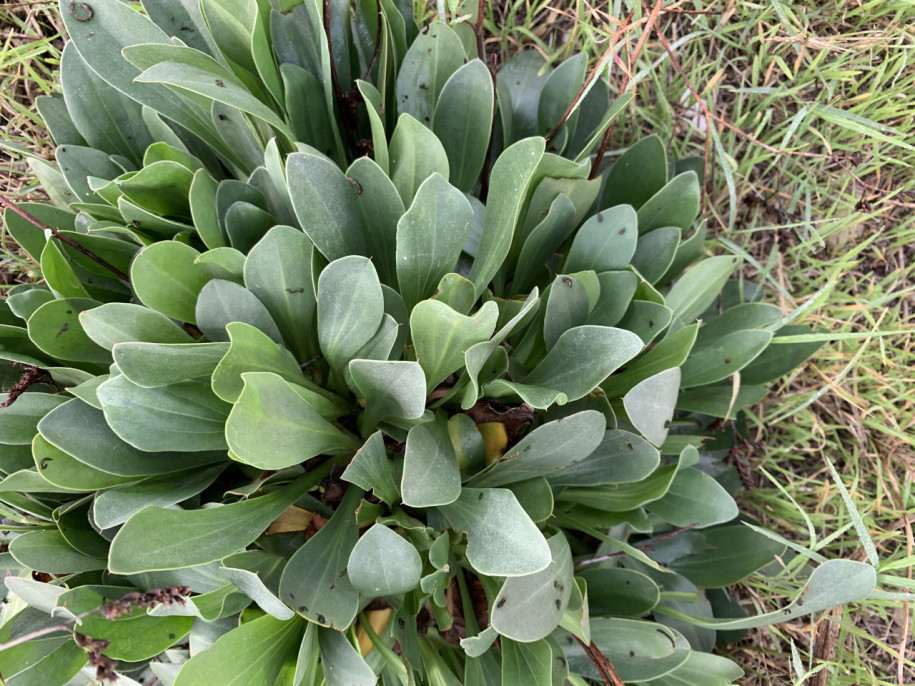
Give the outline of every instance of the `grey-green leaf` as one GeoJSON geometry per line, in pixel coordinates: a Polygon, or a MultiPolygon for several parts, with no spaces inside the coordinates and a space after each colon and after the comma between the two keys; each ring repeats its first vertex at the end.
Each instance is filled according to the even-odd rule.
{"type": "Polygon", "coordinates": [[[455,502],[439,508],[452,527],[468,532],[467,559],[476,571],[493,576],[522,576],[534,573],[546,568],[551,560],[550,548],[545,538],[520,505],[512,492],[506,489],[484,489],[464,488],[460,496],[455,502]]]}
{"type": "Polygon", "coordinates": [[[451,440],[446,421],[441,417],[434,421],[420,424],[411,428],[407,436],[401,485],[401,491],[404,504],[413,507],[427,507],[451,504],[461,495],[461,477],[457,457],[451,440]]]}
{"type": "Polygon", "coordinates": [[[224,425],[230,406],[213,394],[208,383],[195,381],[185,381],[167,386],[145,388],[132,383],[125,376],[117,376],[100,385],[97,392],[108,424],[121,439],[143,451],[179,451],[194,452],[225,449],[224,425]]]}
{"type": "Polygon", "coordinates": [[[530,138],[515,143],[501,154],[493,166],[490,179],[490,187],[484,222],[483,236],[468,278],[473,281],[478,297],[496,274],[509,252],[522,207],[528,193],[530,182],[544,154],[545,144],[542,138],[530,138]]]}
{"type": "Polygon", "coordinates": [[[492,624],[503,637],[527,643],[545,638],[557,627],[563,614],[566,610],[574,581],[571,551],[564,534],[560,532],[551,536],[548,540],[552,558],[550,564],[544,569],[531,575],[512,577],[506,580],[495,600],[491,618],[492,624]]]}
{"type": "Polygon", "coordinates": [[[309,153],[293,153],[287,157],[286,170],[290,195],[296,216],[304,231],[322,254],[331,261],[350,255],[365,255],[365,243],[362,219],[356,204],[357,187],[349,182],[340,169],[328,159],[309,153]]]}
{"type": "Polygon", "coordinates": [[[566,394],[569,401],[584,397],[616,369],[640,353],[643,346],[641,339],[631,332],[616,328],[587,325],[568,330],[561,335],[554,346],[532,372],[522,379],[523,383],[556,389],[566,394]]]}
{"type": "Polygon", "coordinates": [[[415,547],[404,538],[385,525],[375,524],[362,535],[352,552],[347,567],[347,572],[353,586],[366,596],[393,595],[407,592],[414,589],[419,583],[422,570],[421,559],[415,547]]]}
{"type": "Polygon", "coordinates": [[[346,567],[353,549],[358,541],[358,527],[355,513],[361,498],[362,491],[350,485],[331,519],[293,555],[283,572],[280,584],[280,598],[310,621],[342,631],[348,628],[357,614],[359,603],[359,593],[352,585],[346,573],[346,567]]]}
{"type": "Polygon", "coordinates": [[[432,296],[440,280],[454,269],[470,228],[473,217],[473,210],[463,194],[438,173],[434,173],[421,183],[409,208],[397,223],[396,244],[396,265],[398,284],[406,305],[410,310],[418,301],[432,296]]]}
{"type": "Polygon", "coordinates": [[[196,307],[198,296],[210,277],[205,268],[196,262],[200,253],[186,244],[173,241],[163,241],[154,244],[142,251],[132,263],[130,275],[132,284],[140,301],[152,309],[179,320],[194,323],[196,319],[196,307]]]}
{"type": "Polygon", "coordinates": [[[494,487],[525,480],[538,476],[547,476],[573,466],[586,458],[600,445],[605,433],[606,421],[602,413],[592,410],[587,410],[542,425],[526,436],[509,450],[488,470],[477,478],[471,480],[472,485],[494,487]]]}
{"type": "Polygon", "coordinates": [[[494,331],[498,316],[498,306],[492,301],[485,303],[477,312],[470,316],[462,315],[438,300],[425,300],[413,308],[410,319],[410,327],[417,359],[425,374],[429,392],[463,365],[465,352],[474,345],[488,340],[494,331]]]}
{"type": "Polygon", "coordinates": [[[266,495],[217,507],[192,510],[177,510],[148,506],[131,516],[120,529],[111,544],[108,567],[112,572],[120,574],[137,574],[150,571],[180,569],[216,561],[245,548],[266,530],[270,523],[306,492],[315,486],[321,475],[321,471],[312,471],[286,486],[266,495]]]}
{"type": "Polygon", "coordinates": [[[354,254],[334,261],[323,270],[318,280],[317,303],[318,336],[321,349],[332,368],[342,371],[344,367],[362,346],[372,338],[382,321],[384,313],[384,297],[378,277],[369,259],[354,254]]]}
{"type": "Polygon", "coordinates": [[[109,350],[119,343],[138,342],[169,344],[193,343],[192,337],[172,320],[152,309],[129,303],[108,303],[99,307],[81,312],[79,318],[85,333],[97,344],[109,350]]]}
{"type": "Polygon", "coordinates": [[[324,419],[312,405],[296,391],[295,387],[276,374],[267,372],[246,372],[241,375],[244,382],[244,387],[225,424],[225,439],[233,453],[238,459],[262,469],[279,469],[300,463],[319,454],[331,454],[355,450],[358,445],[355,440],[324,419]]]}
{"type": "Polygon", "coordinates": [[[681,371],[679,367],[674,367],[647,378],[636,385],[623,398],[623,403],[630,421],[654,446],[661,446],[667,437],[675,406],[680,385],[681,371]]]}
{"type": "Polygon", "coordinates": [[[493,82],[489,71],[480,59],[475,59],[462,66],[452,74],[443,87],[436,105],[432,125],[433,130],[443,144],[448,157],[452,183],[466,193],[471,190],[482,169],[488,144],[493,115],[493,82]]]}

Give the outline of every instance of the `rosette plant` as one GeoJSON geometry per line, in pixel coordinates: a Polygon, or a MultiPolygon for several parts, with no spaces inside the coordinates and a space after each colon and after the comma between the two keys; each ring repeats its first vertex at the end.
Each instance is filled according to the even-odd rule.
{"type": "Polygon", "coordinates": [[[670,161],[659,138],[649,136],[606,165],[597,147],[631,96],[611,101],[607,84],[581,55],[552,68],[535,52],[521,52],[493,75],[477,54],[478,23],[436,21],[419,30],[404,3],[273,0],[94,1],[60,3],[70,37],[61,64],[62,94],[37,101],[57,146],[56,162],[29,160],[53,204],[6,205],[8,231],[40,265],[44,282],[14,287],[0,309],[0,357],[7,394],[0,415],[0,468],[7,597],[0,630],[0,672],[10,685],[60,686],[100,679],[131,685],[150,674],[174,686],[369,684],[730,684],[742,670],[710,651],[740,630],[840,603],[850,583],[867,584],[872,567],[836,561],[812,569],[805,596],[775,615],[748,617],[724,588],[773,561],[785,546],[738,512],[738,472],[725,460],[736,430],[719,428],[816,349],[816,343],[777,342],[797,330],[740,275],[736,256],[707,256],[695,160],[670,161]]]}

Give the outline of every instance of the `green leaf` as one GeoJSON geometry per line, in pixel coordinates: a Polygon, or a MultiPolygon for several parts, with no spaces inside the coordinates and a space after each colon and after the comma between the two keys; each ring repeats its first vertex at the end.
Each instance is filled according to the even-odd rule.
{"type": "Polygon", "coordinates": [[[79,316],[79,321],[87,335],[98,345],[111,351],[117,343],[138,342],[169,344],[192,343],[192,337],[172,320],[154,310],[138,305],[126,303],[110,303],[81,312],[79,316]]]}
{"type": "Polygon", "coordinates": [[[734,385],[730,383],[695,388],[682,391],[679,395],[676,408],[689,412],[695,412],[721,418],[735,419],[741,408],[760,403],[768,393],[768,388],[764,386],[753,386],[747,385],[742,381],[735,399],[734,385]]]}
{"type": "Polygon", "coordinates": [[[472,485],[494,487],[525,480],[538,476],[549,476],[585,460],[602,442],[607,422],[601,412],[587,410],[542,425],[526,436],[509,450],[484,473],[471,480],[472,485]]]}
{"type": "Polygon", "coordinates": [[[691,170],[676,176],[638,209],[639,231],[641,235],[662,227],[678,227],[685,232],[689,229],[699,210],[701,195],[700,185],[696,173],[691,170]]]}
{"type": "Polygon", "coordinates": [[[531,643],[521,643],[506,639],[502,643],[502,686],[551,686],[552,660],[552,651],[548,643],[542,640],[531,643]]]}
{"type": "Polygon", "coordinates": [[[676,227],[661,227],[653,230],[639,237],[636,252],[632,257],[631,264],[645,280],[652,284],[656,284],[667,271],[673,262],[680,242],[681,230],[676,227]]]}
{"type": "Polygon", "coordinates": [[[636,213],[631,205],[620,205],[597,213],[586,221],[575,234],[564,268],[569,273],[590,269],[599,272],[626,269],[635,254],[638,234],[638,221],[636,213]]]}
{"type": "Polygon", "coordinates": [[[681,382],[683,387],[701,386],[725,379],[741,369],[758,357],[769,344],[773,336],[772,332],[761,330],[744,330],[727,334],[714,343],[693,352],[682,366],[683,377],[681,382]]]}
{"type": "Polygon", "coordinates": [[[240,553],[223,559],[219,573],[240,589],[263,610],[278,619],[285,621],[294,617],[295,613],[279,600],[276,593],[282,568],[286,562],[286,558],[268,552],[254,550],[240,553]]]}
{"type": "Polygon", "coordinates": [[[225,468],[224,464],[213,467],[150,478],[132,484],[108,489],[96,494],[92,510],[92,519],[99,528],[106,529],[124,523],[128,518],[148,505],[166,507],[179,503],[200,493],[214,482],[219,475],[225,468]]]}
{"type": "Polygon", "coordinates": [[[358,359],[350,362],[349,369],[353,382],[358,392],[366,401],[366,408],[362,425],[368,430],[375,427],[380,420],[389,417],[397,417],[407,419],[416,419],[421,418],[425,409],[426,391],[425,375],[417,362],[364,360],[358,359]]]}
{"type": "Polygon", "coordinates": [[[106,569],[106,560],[84,555],[70,546],[59,531],[52,530],[26,532],[18,536],[9,543],[9,551],[15,560],[27,569],[50,574],[69,574],[106,569]]]}
{"type": "Polygon", "coordinates": [[[478,377],[481,371],[505,338],[511,333],[518,324],[539,307],[540,302],[538,289],[534,288],[515,315],[488,341],[484,341],[469,347],[463,355],[469,381],[464,393],[461,404],[462,409],[467,410],[476,403],[479,392],[478,377]]]}
{"type": "Polygon", "coordinates": [[[701,549],[679,557],[668,563],[669,568],[684,576],[698,586],[705,588],[721,588],[732,585],[771,562],[777,556],[784,552],[785,546],[742,525],[736,525],[711,529],[702,532],[706,545],[701,549]]]}
{"type": "MultiPolygon", "coordinates": [[[[19,396],[14,403],[0,409],[0,443],[7,445],[31,445],[33,439],[37,433],[37,423],[50,411],[68,400],[67,396],[44,393],[26,392],[19,396]]],[[[7,396],[4,401],[8,400],[7,396]]]]}
{"type": "Polygon", "coordinates": [[[279,330],[266,308],[255,295],[243,287],[230,281],[215,279],[206,283],[200,292],[196,307],[196,322],[199,329],[212,341],[216,342],[230,340],[226,326],[232,322],[244,322],[261,331],[278,344],[282,344],[283,340],[279,330]]]}
{"type": "Polygon", "coordinates": [[[731,307],[707,322],[703,322],[697,336],[696,343],[697,348],[711,344],[725,335],[738,331],[765,327],[777,321],[782,315],[781,309],[776,304],[748,302],[731,307]]]}
{"type": "Polygon", "coordinates": [[[695,343],[698,324],[691,324],[667,336],[631,364],[627,366],[626,370],[609,378],[602,386],[607,396],[614,397],[622,395],[639,383],[665,370],[680,366],[687,358],[695,343]]]}
{"type": "Polygon", "coordinates": [[[48,241],[41,253],[40,264],[42,273],[48,286],[57,298],[88,298],[89,295],[73,268],[55,241],[48,241]]]}
{"type": "Polygon", "coordinates": [[[35,105],[39,115],[51,136],[52,141],[57,145],[69,144],[76,145],[87,145],[86,141],[76,128],[63,97],[59,94],[52,95],[40,95],[35,98],[35,105]]]}
{"type": "Polygon", "coordinates": [[[513,382],[501,378],[482,386],[481,394],[486,397],[496,399],[508,397],[518,397],[523,402],[537,409],[547,409],[554,405],[563,405],[568,402],[568,397],[563,393],[550,388],[513,382]]]}
{"type": "Polygon", "coordinates": [[[657,611],[665,615],[696,626],[719,630],[733,630],[746,629],[789,621],[836,606],[864,599],[874,591],[877,578],[875,568],[867,563],[845,560],[829,560],[818,566],[813,572],[798,596],[791,603],[779,610],[746,618],[729,619],[725,618],[708,619],[693,617],[669,608],[657,608],[657,611]]]}
{"type": "Polygon", "coordinates": [[[809,333],[810,329],[805,324],[783,326],[776,334],[771,343],[761,354],[741,371],[741,378],[742,384],[762,384],[777,379],[797,367],[823,346],[826,341],[816,341],[811,343],[777,344],[779,338],[794,335],[809,333]]]}
{"type": "MultiPolygon", "coordinates": [[[[138,477],[113,475],[89,466],[79,461],[50,443],[40,435],[34,437],[32,448],[33,459],[41,478],[58,489],[83,491],[88,492],[117,486],[134,481],[138,477]]],[[[3,487],[7,488],[12,485],[5,482],[3,487]]]]}
{"type": "Polygon", "coordinates": [[[728,492],[713,478],[696,468],[679,469],[665,496],[646,505],[647,509],[675,526],[687,526],[694,525],[705,527],[730,521],[738,515],[737,505],[728,492]]]}
{"type": "Polygon", "coordinates": [[[433,298],[444,303],[461,314],[466,315],[471,309],[475,302],[474,284],[462,276],[456,273],[448,273],[443,276],[438,285],[433,298]]]}
{"type": "Polygon", "coordinates": [[[140,43],[169,44],[169,37],[144,15],[116,0],[98,0],[92,4],[92,14],[88,19],[69,12],[69,3],[62,0],[59,10],[66,28],[80,55],[92,70],[116,89],[191,131],[210,143],[217,141],[207,116],[197,104],[159,84],[143,83],[134,80],[140,71],[126,60],[121,53],[123,48],[140,43]]]}
{"type": "Polygon", "coordinates": [[[588,583],[589,595],[588,599],[591,615],[597,617],[615,616],[620,617],[637,617],[650,611],[658,604],[660,597],[660,590],[657,584],[645,575],[629,569],[601,567],[596,565],[588,565],[575,572],[588,583]]]}
{"type": "Polygon", "coordinates": [[[130,381],[138,386],[149,387],[164,386],[204,376],[210,376],[229,348],[229,343],[216,343],[166,344],[140,343],[118,343],[112,350],[114,359],[121,373],[130,381]]]}
{"type": "Polygon", "coordinates": [[[250,203],[240,201],[232,204],[227,211],[224,218],[224,224],[227,235],[233,248],[243,253],[247,253],[265,234],[276,222],[271,214],[250,203]]]}
{"type": "MultiPolygon", "coordinates": [[[[156,45],[157,58],[166,60],[154,64],[135,77],[136,83],[163,84],[176,88],[182,93],[190,93],[215,102],[223,104],[254,116],[270,125],[279,133],[293,139],[292,133],[275,113],[255,97],[241,81],[213,59],[193,49],[179,46],[160,46],[156,45]]],[[[132,61],[140,62],[139,51],[148,46],[138,45],[124,50],[123,54],[132,61]]]]}
{"type": "Polygon", "coordinates": [[[207,649],[193,657],[184,664],[174,682],[175,686],[195,686],[214,680],[225,686],[241,686],[245,684],[270,684],[274,686],[291,686],[288,664],[294,663],[302,633],[302,622],[294,620],[282,621],[267,615],[244,624],[221,636],[207,649]]]}
{"type": "Polygon", "coordinates": [[[626,202],[638,210],[668,182],[667,155],[664,143],[658,135],[652,135],[640,139],[620,157],[607,174],[604,190],[600,203],[601,207],[612,207],[626,202]]]}
{"type": "Polygon", "coordinates": [[[362,447],[354,456],[341,476],[342,479],[354,484],[367,491],[372,490],[376,496],[389,505],[394,505],[400,501],[400,495],[392,475],[392,468],[387,456],[381,431],[376,431],[369,438],[362,447]]]}
{"type": "Polygon", "coordinates": [[[101,203],[99,196],[94,192],[89,184],[88,179],[94,177],[107,180],[112,179],[119,175],[122,170],[114,164],[107,154],[99,150],[79,146],[65,145],[59,147],[55,153],[59,167],[72,193],[82,203],[101,203]]]}
{"type": "Polygon", "coordinates": [[[541,92],[549,76],[550,69],[545,67],[544,57],[537,50],[524,50],[508,61],[499,69],[497,87],[499,91],[498,97],[503,113],[504,137],[506,143],[523,139],[537,134],[538,105],[541,92]]]}
{"type": "Polygon", "coordinates": [[[558,626],[561,618],[567,607],[574,582],[571,552],[564,533],[557,533],[547,540],[551,553],[551,562],[545,569],[530,575],[508,578],[494,601],[491,618],[492,624],[503,637],[526,643],[537,641],[546,637],[558,626]]]}
{"type": "Polygon", "coordinates": [[[322,626],[344,631],[349,627],[358,612],[359,604],[359,593],[352,585],[346,573],[346,567],[352,552],[358,540],[358,527],[355,514],[362,495],[361,490],[350,486],[330,520],[293,555],[283,572],[280,584],[280,597],[306,619],[322,626]]]}
{"type": "Polygon", "coordinates": [[[452,183],[462,191],[470,192],[483,167],[492,125],[494,92],[492,78],[489,71],[481,60],[475,59],[462,66],[450,76],[442,89],[435,107],[432,128],[437,137],[442,141],[448,158],[452,183]]]}
{"type": "Polygon", "coordinates": [[[152,453],[139,450],[119,438],[108,425],[102,411],[94,408],[80,400],[74,399],[52,410],[38,423],[38,429],[42,437],[55,447],[65,452],[84,464],[106,473],[125,477],[143,477],[181,471],[226,460],[224,452],[169,453],[165,452],[152,453]]]}
{"type": "Polygon", "coordinates": [[[29,686],[33,684],[40,684],[44,686],[64,686],[76,677],[88,660],[86,652],[73,641],[67,641],[60,645],[57,645],[46,655],[24,669],[8,677],[4,683],[8,686],[29,686]]]}
{"type": "Polygon", "coordinates": [[[466,61],[463,46],[459,37],[445,22],[433,22],[427,26],[413,42],[403,59],[397,76],[395,96],[399,113],[407,113],[420,122],[430,125],[436,102],[446,82],[466,61]]]}
{"type": "Polygon", "coordinates": [[[366,254],[370,255],[382,283],[393,287],[397,285],[396,262],[397,228],[399,220],[405,211],[404,204],[393,182],[384,170],[369,157],[360,157],[346,170],[347,178],[357,184],[356,205],[365,226],[370,226],[371,230],[365,233],[366,254]]]}
{"type": "Polygon", "coordinates": [[[672,418],[680,385],[681,375],[680,368],[675,367],[654,375],[642,381],[632,388],[623,398],[623,404],[630,421],[636,429],[655,446],[661,446],[666,439],[672,418]]]}
{"type": "Polygon", "coordinates": [[[468,537],[467,559],[478,573],[494,576],[522,576],[535,573],[547,567],[551,559],[549,546],[542,534],[524,511],[511,491],[504,489],[484,489],[464,488],[456,501],[439,509],[452,527],[466,532],[468,537]]]}
{"type": "Polygon", "coordinates": [[[350,555],[347,567],[347,573],[352,584],[358,591],[370,597],[400,594],[413,590],[419,583],[422,567],[420,556],[413,545],[385,525],[375,524],[361,537],[350,555]]]}
{"type": "Polygon", "coordinates": [[[684,325],[692,323],[717,298],[729,276],[738,267],[738,259],[733,256],[718,256],[703,260],[688,270],[673,286],[665,299],[667,306],[673,310],[678,320],[684,325]]]}
{"type": "Polygon", "coordinates": [[[658,468],[647,477],[637,482],[624,483],[613,489],[597,486],[567,487],[557,496],[557,500],[579,504],[608,512],[628,512],[664,496],[678,471],[676,465],[666,465],[658,468]]]}
{"type": "Polygon", "coordinates": [[[195,310],[199,293],[210,278],[205,268],[197,263],[200,253],[189,246],[175,241],[163,241],[154,244],[143,250],[133,262],[130,273],[132,285],[139,299],[147,306],[170,317],[192,323],[196,322],[195,310]]]}
{"type": "Polygon", "coordinates": [[[545,266],[547,262],[573,229],[576,211],[572,200],[565,193],[559,193],[552,202],[545,217],[533,228],[524,240],[515,271],[512,290],[521,293],[528,291],[534,283],[544,276],[545,266]]]}
{"type": "Polygon", "coordinates": [[[236,321],[225,325],[231,344],[229,349],[214,371],[212,377],[212,387],[215,394],[227,402],[233,403],[238,399],[244,385],[242,375],[246,372],[271,372],[291,383],[306,387],[308,383],[297,361],[285,347],[276,343],[259,329],[245,323],[236,321]]]}
{"type": "Polygon", "coordinates": [[[372,686],[378,682],[378,677],[342,632],[331,630],[323,630],[318,632],[324,676],[327,686],[372,686]]]}
{"type": "Polygon", "coordinates": [[[461,477],[456,454],[450,438],[447,424],[443,417],[438,417],[435,421],[423,423],[411,428],[407,436],[401,484],[401,491],[404,504],[410,507],[428,507],[446,505],[454,502],[461,494],[461,477]]]}
{"type": "MultiPolygon", "coordinates": [[[[655,679],[668,673],[686,661],[690,651],[685,649],[688,645],[677,632],[656,622],[617,618],[591,618],[592,640],[614,667],[623,682],[641,682],[655,679]]],[[[600,678],[594,664],[577,643],[564,646],[564,652],[569,663],[570,671],[594,679],[600,678]]]]}
{"type": "Polygon", "coordinates": [[[146,507],[130,517],[119,530],[111,544],[108,567],[111,572],[119,574],[138,574],[150,571],[180,569],[215,561],[242,550],[264,532],[271,522],[318,482],[328,470],[317,469],[302,476],[290,484],[267,495],[217,507],[193,510],[177,510],[151,506],[146,507]]]}
{"type": "Polygon", "coordinates": [[[365,102],[371,128],[374,160],[386,176],[390,170],[387,138],[384,126],[384,109],[382,96],[373,84],[362,80],[356,80],[356,85],[365,102]]]}
{"type": "Polygon", "coordinates": [[[147,166],[128,178],[118,182],[118,187],[129,201],[155,214],[190,218],[190,210],[188,199],[193,173],[185,166],[173,161],[158,161],[147,166]]]}
{"type": "Polygon", "coordinates": [[[584,486],[608,483],[614,484],[639,482],[649,476],[660,465],[660,454],[657,448],[640,436],[621,430],[612,430],[604,433],[601,443],[587,458],[563,470],[547,475],[550,482],[555,485],[584,486]]]}
{"type": "Polygon", "coordinates": [[[523,383],[556,389],[566,394],[571,401],[584,397],[616,369],[637,355],[643,347],[641,339],[631,332],[616,328],[587,325],[569,329],[561,335],[554,346],[532,372],[522,379],[523,383]]]}
{"type": "Polygon", "coordinates": [[[434,173],[421,183],[410,207],[397,223],[396,244],[396,266],[399,289],[408,309],[412,310],[416,303],[433,295],[438,284],[445,275],[453,271],[466,239],[473,217],[473,210],[463,194],[451,185],[439,173],[434,173]]]}
{"type": "Polygon", "coordinates": [[[197,259],[197,263],[203,265],[212,279],[221,279],[234,282],[239,284],[243,283],[243,271],[246,258],[242,252],[232,247],[220,247],[206,251],[197,259]]]}
{"type": "Polygon", "coordinates": [[[244,387],[225,424],[225,439],[235,458],[262,469],[279,469],[300,463],[319,454],[335,454],[355,451],[358,446],[354,440],[324,419],[312,405],[296,391],[296,387],[277,375],[269,372],[246,372],[241,375],[244,382],[244,387]]]}
{"type": "Polygon", "coordinates": [[[687,660],[681,665],[668,674],[652,681],[653,686],[731,686],[739,681],[744,674],[743,670],[729,659],[711,654],[694,650],[689,652],[687,660]]]}
{"type": "Polygon", "coordinates": [[[78,318],[80,312],[99,306],[98,301],[82,298],[71,298],[51,301],[40,306],[28,320],[28,335],[31,340],[42,352],[59,359],[78,362],[110,363],[110,353],[95,343],[86,334],[78,318]]]}
{"type": "MultiPolygon", "coordinates": [[[[540,94],[537,117],[539,135],[547,136],[559,122],[566,111],[575,101],[583,85],[588,59],[584,53],[578,53],[561,62],[549,75],[540,94]]],[[[558,153],[564,150],[577,124],[578,116],[577,104],[566,121],[549,142],[550,151],[558,153]]]]}
{"type": "Polygon", "coordinates": [[[492,336],[498,317],[498,306],[492,301],[485,303],[474,315],[466,316],[460,314],[442,302],[435,300],[425,300],[415,305],[410,317],[410,329],[417,359],[425,374],[427,391],[431,391],[448,376],[463,366],[465,352],[473,345],[487,340],[492,336]]]}
{"type": "MultiPolygon", "coordinates": [[[[15,213],[10,209],[6,209],[3,214],[3,222],[16,242],[25,249],[28,254],[33,260],[38,261],[47,242],[46,235],[43,231],[15,213]]],[[[19,207],[49,226],[58,230],[74,230],[75,215],[68,210],[64,210],[54,206],[36,203],[21,203],[19,207]]]]}
{"type": "Polygon", "coordinates": [[[11,312],[21,319],[25,321],[42,305],[55,299],[55,295],[49,290],[40,287],[36,287],[25,290],[21,290],[17,289],[9,294],[6,300],[11,312]]]}
{"type": "Polygon", "coordinates": [[[533,177],[544,154],[545,142],[539,138],[530,138],[516,143],[504,151],[494,163],[490,178],[490,186],[481,242],[468,278],[474,282],[477,296],[483,293],[509,253],[517,224],[533,177]]]}
{"type": "Polygon", "coordinates": [[[293,153],[287,157],[286,171],[290,196],[296,216],[304,231],[318,249],[330,262],[350,255],[365,255],[365,231],[356,201],[358,190],[335,164],[327,159],[308,153],[293,153]]]}
{"type": "Polygon", "coordinates": [[[391,138],[390,151],[391,179],[399,194],[405,207],[410,206],[420,186],[431,174],[438,173],[446,180],[450,177],[448,157],[440,140],[424,125],[408,114],[401,114],[391,138]]]}
{"type": "Polygon", "coordinates": [[[252,249],[247,257],[244,268],[245,285],[264,305],[279,329],[287,348],[295,354],[300,363],[312,358],[317,352],[317,337],[313,325],[316,309],[316,299],[311,267],[312,244],[302,231],[286,226],[277,226],[270,230],[252,249]]]}
{"type": "Polygon", "coordinates": [[[176,451],[193,452],[226,449],[224,426],[230,409],[229,405],[215,396],[207,382],[190,381],[154,388],[144,388],[132,383],[125,376],[117,376],[100,385],[97,392],[108,424],[120,438],[136,448],[146,451],[176,451]]]}
{"type": "MultiPolygon", "coordinates": [[[[110,642],[105,649],[105,655],[114,659],[135,662],[149,659],[161,653],[182,639],[191,629],[192,620],[187,617],[156,617],[148,615],[144,607],[132,607],[130,612],[112,620],[107,619],[99,613],[93,613],[82,619],[78,632],[96,639],[110,642]]],[[[91,610],[114,598],[123,597],[125,589],[102,586],[81,586],[64,593],[58,600],[58,606],[66,609],[75,614],[81,614],[91,610]]]]}
{"type": "Polygon", "coordinates": [[[543,337],[547,350],[552,349],[561,335],[570,329],[584,324],[588,316],[589,306],[588,294],[583,283],[574,277],[560,274],[556,276],[550,288],[545,308],[543,324],[543,337]]]}
{"type": "MultiPolygon", "coordinates": [[[[633,299],[623,318],[619,321],[618,326],[635,334],[647,345],[651,344],[654,339],[666,330],[671,321],[673,315],[670,308],[655,302],[639,299],[633,299]]],[[[636,298],[639,294],[637,290],[636,298]]]]}

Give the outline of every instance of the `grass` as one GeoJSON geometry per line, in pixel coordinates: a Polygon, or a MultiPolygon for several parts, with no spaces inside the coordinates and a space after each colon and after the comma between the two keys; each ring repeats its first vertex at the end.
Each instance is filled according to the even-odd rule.
{"type": "MultiPolygon", "coordinates": [[[[749,416],[750,435],[761,447],[748,456],[757,486],[747,493],[743,504],[780,533],[831,558],[869,559],[859,529],[872,541],[879,560],[880,588],[893,593],[912,589],[915,441],[915,345],[910,334],[868,337],[868,333],[913,330],[915,305],[915,6],[908,0],[778,0],[699,2],[675,6],[708,14],[664,13],[658,22],[683,72],[676,68],[655,34],[649,37],[629,73],[637,98],[624,123],[617,127],[610,148],[620,150],[645,133],[659,133],[676,156],[703,154],[708,132],[711,148],[705,212],[720,248],[739,250],[747,256],[746,276],[765,282],[771,299],[788,311],[807,304],[806,321],[821,331],[862,336],[828,343],[809,364],[773,386],[770,398],[749,416]],[[719,120],[708,123],[688,87],[687,80],[719,120]],[[836,466],[852,507],[830,472],[827,459],[836,466]]],[[[754,631],[748,640],[724,649],[746,669],[746,684],[891,685],[915,684],[911,607],[897,600],[871,600],[798,621],[754,631]]],[[[0,135],[41,155],[52,152],[31,101],[52,88],[61,45],[59,19],[39,5],[20,8],[0,8],[0,135]]],[[[557,61],[580,45],[596,58],[629,14],[629,2],[500,0],[486,4],[492,51],[507,56],[530,44],[557,61]]],[[[744,599],[760,611],[773,610],[797,588],[784,574],[757,575],[739,589],[744,599]]],[[[27,193],[20,161],[0,157],[0,182],[6,192],[27,193]]],[[[641,25],[623,35],[619,60],[627,65],[643,29],[641,25]]],[[[3,278],[22,278],[23,260],[4,250],[3,278]]],[[[610,79],[618,85],[623,71],[615,64],[610,79]]],[[[629,22],[639,22],[646,15],[636,6],[629,22]]]]}
{"type": "MultiPolygon", "coordinates": [[[[630,65],[636,103],[611,145],[621,149],[645,133],[660,133],[676,157],[703,154],[708,130],[712,151],[705,209],[721,248],[741,251],[748,259],[747,276],[765,281],[771,298],[787,311],[814,300],[828,282],[835,286],[809,310],[806,321],[819,330],[836,334],[857,332],[862,338],[830,342],[809,364],[774,386],[767,402],[750,415],[751,436],[762,448],[749,457],[758,485],[747,494],[743,504],[786,537],[799,539],[828,557],[868,560],[852,512],[857,511],[879,558],[880,589],[891,592],[913,589],[913,499],[915,400],[915,348],[911,333],[867,338],[867,332],[913,331],[915,304],[915,120],[915,6],[907,2],[771,2],[676,3],[681,9],[702,10],[709,14],[664,14],[658,23],[680,65],[677,70],[657,36],[650,36],[636,62],[628,61],[643,29],[631,30],[622,41],[621,62],[630,65]],[[707,122],[686,81],[720,120],[707,122]],[[827,458],[836,465],[851,502],[846,502],[828,467],[827,458]],[[727,122],[748,135],[741,135],[719,122],[727,122]]],[[[747,669],[746,684],[862,685],[915,683],[910,606],[898,601],[873,600],[838,609],[810,619],[754,631],[748,640],[726,650],[747,669]]],[[[510,52],[532,43],[550,57],[565,58],[575,35],[596,60],[610,35],[624,26],[629,4],[564,3],[561,11],[544,2],[493,3],[489,19],[507,24],[498,44],[510,52]]],[[[758,575],[742,586],[744,597],[761,611],[774,610],[798,588],[780,575],[758,575]]],[[[610,78],[619,83],[623,69],[615,66],[610,78]]],[[[630,23],[646,16],[636,7],[630,23]]]]}

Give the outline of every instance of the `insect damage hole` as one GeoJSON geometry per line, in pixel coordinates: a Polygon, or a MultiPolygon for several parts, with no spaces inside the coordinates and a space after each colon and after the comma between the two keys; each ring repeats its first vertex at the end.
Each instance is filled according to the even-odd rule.
{"type": "Polygon", "coordinates": [[[94,16],[94,11],[89,4],[81,2],[70,2],[68,8],[70,13],[73,18],[80,22],[89,22],[94,16]]]}

